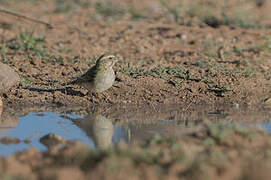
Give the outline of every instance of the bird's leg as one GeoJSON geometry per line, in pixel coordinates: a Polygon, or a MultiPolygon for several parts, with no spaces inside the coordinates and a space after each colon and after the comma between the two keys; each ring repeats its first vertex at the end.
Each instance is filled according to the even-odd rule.
{"type": "Polygon", "coordinates": [[[63,93],[66,95],[68,95],[69,89],[71,89],[71,87],[66,87],[62,88],[64,89],[63,93]]]}
{"type": "Polygon", "coordinates": [[[91,94],[91,99],[90,100],[93,105],[95,105],[96,101],[95,103],[95,98],[93,94],[91,94]]]}
{"type": "Polygon", "coordinates": [[[103,93],[102,94],[106,103],[110,102],[109,103],[112,101],[103,93]]]}
{"type": "Polygon", "coordinates": [[[88,91],[86,95],[89,96],[90,96],[91,108],[92,112],[95,112],[95,103],[93,93],[92,93],[88,91]]]}
{"type": "Polygon", "coordinates": [[[96,112],[96,107],[94,103],[91,104],[91,109],[93,113],[96,112]]]}
{"type": "Polygon", "coordinates": [[[86,95],[89,96],[90,96],[90,101],[93,105],[94,104],[94,100],[93,93],[89,92],[88,91],[86,95]]]}
{"type": "Polygon", "coordinates": [[[69,87],[65,87],[64,90],[65,95],[69,95],[67,93],[67,88],[69,87]]]}
{"type": "Polygon", "coordinates": [[[88,95],[90,95],[90,100],[92,104],[95,104],[99,102],[97,101],[96,101],[95,97],[97,97],[97,93],[93,92],[88,92],[88,95]]]}
{"type": "Polygon", "coordinates": [[[105,94],[103,93],[102,92],[103,97],[106,103],[108,100],[105,94]]]}
{"type": "Polygon", "coordinates": [[[96,103],[98,103],[98,100],[97,102],[95,98],[97,95],[97,93],[93,92],[90,93],[89,91],[88,93],[90,96],[90,101],[92,105],[92,111],[95,112],[96,110],[96,109],[95,106],[96,108],[96,103]]]}

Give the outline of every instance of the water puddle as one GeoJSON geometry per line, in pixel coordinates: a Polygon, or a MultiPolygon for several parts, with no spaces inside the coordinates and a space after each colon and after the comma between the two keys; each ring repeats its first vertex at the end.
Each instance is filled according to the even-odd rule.
{"type": "Polygon", "coordinates": [[[111,115],[92,114],[84,115],[76,115],[72,113],[38,112],[30,112],[25,115],[13,116],[2,115],[2,120],[0,126],[0,138],[7,137],[17,138],[21,141],[11,144],[0,144],[0,156],[6,156],[12,154],[17,151],[25,150],[29,148],[34,147],[41,151],[45,151],[48,149],[40,142],[40,138],[50,133],[56,134],[67,140],[80,140],[85,144],[93,148],[105,148],[115,143],[122,141],[129,144],[144,139],[150,138],[157,134],[165,136],[180,136],[200,129],[204,123],[221,123],[226,124],[239,123],[243,125],[250,124],[263,127],[267,133],[271,133],[271,113],[267,111],[248,111],[237,109],[217,110],[209,109],[205,110],[196,108],[195,111],[186,112],[177,108],[168,110],[162,108],[156,110],[126,113],[111,113],[111,115]]]}
{"type": "Polygon", "coordinates": [[[81,124],[83,116],[76,115],[70,114],[59,114],[52,112],[43,112],[33,113],[33,112],[18,118],[18,125],[15,127],[2,127],[0,130],[0,137],[10,137],[19,138],[21,141],[17,144],[11,144],[7,145],[3,144],[0,144],[0,155],[4,155],[3,156],[11,154],[17,151],[21,151],[29,148],[34,147],[42,151],[48,150],[45,146],[39,142],[40,138],[50,133],[56,134],[67,140],[79,140],[83,142],[93,148],[96,148],[95,141],[94,143],[93,139],[97,140],[100,146],[104,146],[111,143],[116,143],[120,141],[128,142],[127,139],[128,135],[124,127],[114,126],[110,120],[105,119],[98,117],[101,121],[101,122],[96,121],[95,124],[81,124]],[[30,142],[29,144],[24,141],[29,140],[30,142]],[[104,140],[108,142],[99,142],[104,140]]]}

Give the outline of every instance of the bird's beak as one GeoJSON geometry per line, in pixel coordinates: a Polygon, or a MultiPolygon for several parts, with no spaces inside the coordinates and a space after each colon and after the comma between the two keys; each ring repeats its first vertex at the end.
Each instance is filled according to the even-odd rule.
{"type": "Polygon", "coordinates": [[[115,57],[114,60],[113,64],[117,63],[120,59],[117,57],[115,57]]]}
{"type": "Polygon", "coordinates": [[[115,59],[115,62],[118,62],[120,60],[117,56],[115,59]]]}
{"type": "Polygon", "coordinates": [[[115,64],[116,63],[119,61],[119,58],[115,57],[113,61],[111,61],[111,65],[110,65],[112,68],[115,64]]]}

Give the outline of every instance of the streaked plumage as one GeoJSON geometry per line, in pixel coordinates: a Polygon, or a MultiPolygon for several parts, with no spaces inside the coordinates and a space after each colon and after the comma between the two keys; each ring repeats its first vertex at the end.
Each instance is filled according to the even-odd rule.
{"type": "Polygon", "coordinates": [[[87,89],[91,92],[98,93],[102,92],[110,88],[113,84],[115,80],[115,74],[113,68],[114,64],[117,62],[118,58],[113,55],[105,55],[107,54],[100,56],[97,61],[95,66],[94,66],[84,74],[76,79],[76,80],[69,83],[67,84],[77,84],[87,89]]]}

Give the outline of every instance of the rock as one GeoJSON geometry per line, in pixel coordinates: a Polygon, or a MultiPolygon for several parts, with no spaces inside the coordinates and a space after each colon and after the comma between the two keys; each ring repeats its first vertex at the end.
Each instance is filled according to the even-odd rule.
{"type": "Polygon", "coordinates": [[[54,146],[62,145],[67,143],[67,140],[64,139],[60,136],[55,134],[49,133],[51,134],[48,134],[40,138],[40,142],[44,145],[49,149],[56,147],[54,146]]]}
{"type": "Polygon", "coordinates": [[[18,74],[11,68],[7,65],[6,64],[0,63],[0,93],[6,92],[8,90],[13,86],[17,84],[18,83],[20,79],[18,74]]]}
{"type": "Polygon", "coordinates": [[[51,153],[56,153],[66,148],[68,148],[75,145],[77,143],[76,141],[68,140],[63,139],[61,136],[54,134],[50,133],[40,138],[40,142],[47,147],[48,151],[51,153]]]}
{"type": "Polygon", "coordinates": [[[17,144],[21,142],[20,139],[11,137],[4,137],[0,138],[0,143],[3,144],[7,145],[12,144],[17,144]]]}

